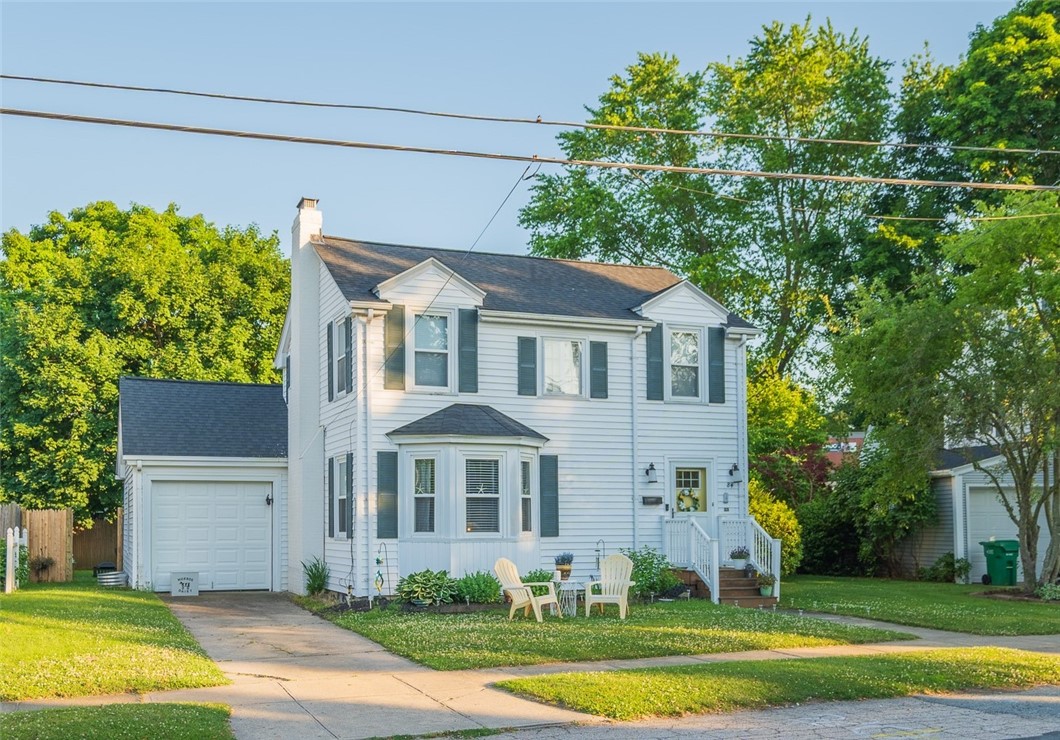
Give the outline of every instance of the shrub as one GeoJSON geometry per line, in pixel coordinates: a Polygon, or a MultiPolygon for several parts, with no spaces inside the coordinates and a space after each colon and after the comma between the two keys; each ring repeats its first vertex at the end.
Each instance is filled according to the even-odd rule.
{"type": "MultiPolygon", "coordinates": [[[[29,582],[30,563],[27,546],[19,546],[19,564],[15,574],[16,583],[18,588],[26,586],[29,582]]],[[[6,545],[0,542],[0,585],[6,577],[6,545]]]]}
{"type": "Polygon", "coordinates": [[[801,526],[803,553],[800,572],[819,575],[846,576],[865,575],[865,570],[861,565],[859,558],[860,539],[854,524],[852,511],[838,504],[841,500],[836,494],[820,497],[798,507],[797,516],[801,526]]]}
{"type": "Polygon", "coordinates": [[[1037,589],[1036,589],[1035,593],[1040,599],[1048,601],[1060,601],[1060,584],[1044,584],[1037,589]]]}
{"type": "Polygon", "coordinates": [[[664,555],[650,547],[644,546],[638,550],[624,549],[620,551],[633,561],[633,569],[631,578],[636,584],[630,589],[633,595],[640,598],[647,598],[652,594],[660,595],[667,594],[682,584],[680,580],[673,574],[671,565],[664,555]]]}
{"type": "Polygon", "coordinates": [[[470,603],[495,603],[501,600],[500,583],[494,575],[484,570],[466,574],[456,581],[456,593],[457,597],[470,603]]]}
{"type": "Polygon", "coordinates": [[[407,575],[399,580],[396,591],[399,599],[406,602],[418,601],[433,604],[451,603],[457,591],[457,581],[449,576],[446,570],[433,571],[429,569],[407,575]]]}
{"type": "MultiPolygon", "coordinates": [[[[525,583],[532,582],[551,582],[553,579],[553,572],[545,569],[532,570],[521,576],[521,580],[525,583]]],[[[540,596],[546,594],[548,590],[546,586],[536,586],[530,588],[535,596],[540,596]]]]}
{"type": "Polygon", "coordinates": [[[971,569],[971,564],[969,560],[964,558],[956,559],[953,552],[948,552],[937,559],[935,563],[929,568],[919,568],[917,576],[922,580],[937,582],[966,582],[971,569]]]}
{"type": "Polygon", "coordinates": [[[309,595],[315,595],[323,592],[327,588],[327,584],[330,574],[330,569],[327,563],[319,557],[315,557],[308,563],[302,562],[305,578],[306,586],[306,590],[309,595]]]}
{"type": "Polygon", "coordinates": [[[794,511],[785,503],[775,498],[759,481],[752,479],[749,484],[749,512],[770,536],[781,540],[781,575],[793,574],[803,560],[802,529],[794,511]]]}

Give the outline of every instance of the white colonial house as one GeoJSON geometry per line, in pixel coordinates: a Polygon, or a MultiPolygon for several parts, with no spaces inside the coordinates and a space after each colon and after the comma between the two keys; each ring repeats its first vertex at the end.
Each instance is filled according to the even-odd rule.
{"type": "MultiPolygon", "coordinates": [[[[719,571],[735,547],[746,546],[759,570],[779,573],[780,547],[747,515],[745,370],[746,342],[758,331],[697,288],[664,269],[371,243],[322,235],[322,215],[312,199],[301,199],[292,232],[292,296],[275,363],[283,369],[287,419],[286,465],[272,508],[272,589],[303,590],[302,563],[319,556],[331,567],[330,589],[359,596],[391,592],[399,576],[430,567],[455,574],[491,569],[499,556],[511,559],[523,570],[552,567],[555,554],[573,552],[574,578],[589,579],[601,557],[623,548],[654,547],[697,575],[716,600],[720,591],[719,571]]],[[[127,503],[144,510],[150,487],[127,485],[127,503]]],[[[122,452],[119,469],[136,470],[136,458],[122,452]]],[[[144,561],[158,562],[151,543],[140,543],[144,561]]],[[[168,584],[156,567],[149,585],[161,588],[168,584]]],[[[144,512],[139,532],[156,526],[144,512]]]]}

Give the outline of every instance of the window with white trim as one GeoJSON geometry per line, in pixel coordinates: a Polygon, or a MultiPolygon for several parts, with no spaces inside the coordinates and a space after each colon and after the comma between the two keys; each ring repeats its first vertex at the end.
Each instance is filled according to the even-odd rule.
{"type": "Polygon", "coordinates": [[[346,463],[346,455],[335,457],[335,479],[334,483],[336,487],[334,500],[336,507],[334,514],[337,525],[336,530],[337,535],[346,533],[348,528],[347,520],[349,511],[347,503],[348,477],[349,473],[346,463]]]}
{"type": "Polygon", "coordinates": [[[532,524],[532,468],[531,461],[523,458],[520,465],[520,513],[521,531],[525,533],[533,531],[532,524]]]}
{"type": "Polygon", "coordinates": [[[675,329],[669,332],[670,348],[670,396],[676,398],[699,398],[701,394],[701,335],[700,331],[675,329]]]}
{"type": "Polygon", "coordinates": [[[449,373],[450,366],[449,347],[449,315],[444,313],[424,313],[415,315],[414,338],[413,385],[420,387],[429,387],[448,388],[450,384],[449,373]]]}
{"type": "Polygon", "coordinates": [[[465,517],[466,533],[500,533],[500,461],[496,459],[469,459],[465,459],[465,517]]]}
{"type": "Polygon", "coordinates": [[[543,368],[543,391],[545,395],[582,395],[583,389],[584,341],[578,340],[544,338],[542,342],[544,359],[543,368]]]}
{"type": "Polygon", "coordinates": [[[340,393],[345,393],[352,389],[347,388],[347,352],[346,335],[343,321],[333,322],[334,350],[334,362],[335,366],[334,375],[334,380],[336,388],[336,395],[340,393]]]}
{"type": "Polygon", "coordinates": [[[413,462],[414,484],[414,533],[435,533],[436,502],[436,460],[432,458],[415,458],[413,462]]]}

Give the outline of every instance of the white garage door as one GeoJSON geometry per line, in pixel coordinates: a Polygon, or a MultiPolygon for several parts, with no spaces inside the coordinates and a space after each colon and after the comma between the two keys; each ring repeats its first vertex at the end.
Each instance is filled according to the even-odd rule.
{"type": "Polygon", "coordinates": [[[154,481],[151,486],[151,526],[152,584],[156,591],[170,590],[170,573],[177,571],[198,572],[200,590],[234,590],[267,589],[271,588],[271,508],[265,500],[272,492],[271,482],[195,481],[154,481]]]}
{"type": "MultiPolygon", "coordinates": [[[[972,582],[979,583],[986,570],[986,562],[983,548],[979,543],[992,538],[1018,540],[1018,531],[1016,525],[1007,514],[994,489],[973,487],[969,489],[968,506],[968,543],[969,559],[972,565],[971,576],[972,582]]],[[[1038,545],[1038,568],[1041,569],[1049,539],[1044,514],[1039,519],[1040,529],[1038,545]]],[[[1023,571],[1021,564],[1016,577],[1022,581],[1023,571]]],[[[1015,496],[1014,491],[1009,493],[1008,500],[1013,503],[1015,496]]]]}

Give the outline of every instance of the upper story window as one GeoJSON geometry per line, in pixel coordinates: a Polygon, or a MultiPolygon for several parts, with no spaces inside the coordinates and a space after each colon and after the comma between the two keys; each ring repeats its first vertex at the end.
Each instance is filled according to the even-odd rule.
{"type": "Polygon", "coordinates": [[[500,533],[500,461],[496,459],[465,459],[465,517],[466,531],[470,533],[500,533]]]}
{"type": "Polygon", "coordinates": [[[701,335],[699,331],[678,329],[670,331],[670,396],[674,398],[690,398],[695,399],[701,397],[701,335]]]}
{"type": "Polygon", "coordinates": [[[415,315],[414,346],[414,385],[420,387],[449,388],[450,345],[449,336],[449,318],[447,314],[424,313],[415,315]]]}
{"type": "Polygon", "coordinates": [[[544,358],[543,389],[545,395],[583,395],[584,344],[581,340],[553,339],[546,338],[542,341],[544,358]]]}
{"type": "Polygon", "coordinates": [[[344,393],[350,390],[347,386],[347,338],[344,326],[342,322],[335,322],[335,371],[336,393],[344,393]]]}

